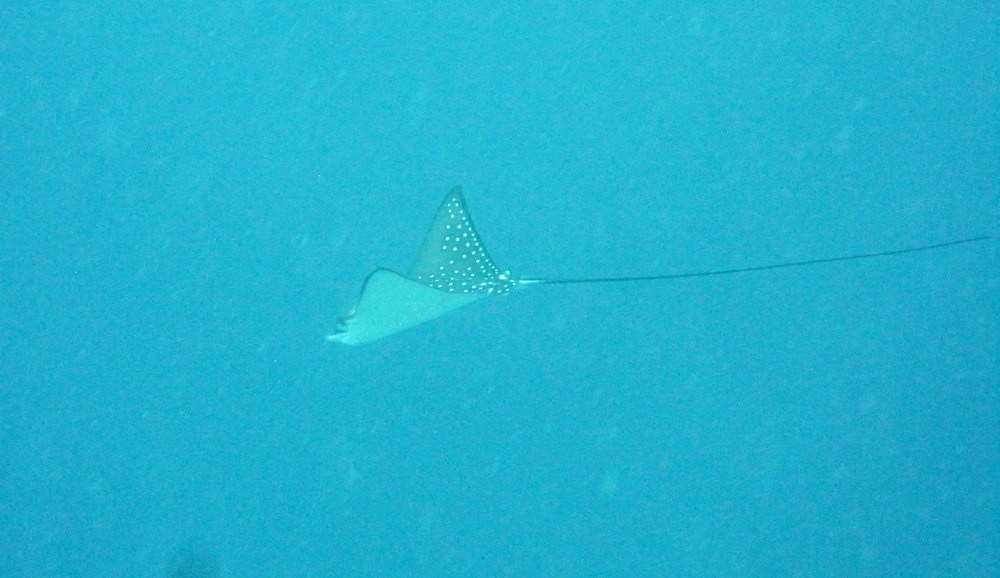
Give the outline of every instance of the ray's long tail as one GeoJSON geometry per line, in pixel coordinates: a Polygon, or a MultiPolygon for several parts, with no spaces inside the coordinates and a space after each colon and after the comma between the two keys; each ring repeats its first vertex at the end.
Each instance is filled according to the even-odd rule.
{"type": "Polygon", "coordinates": [[[727,275],[784,268],[797,267],[843,261],[878,258],[904,254],[931,251],[953,246],[989,240],[992,236],[980,236],[936,244],[881,252],[809,260],[748,267],[698,272],[648,276],[618,277],[578,279],[523,279],[518,281],[518,285],[547,284],[579,284],[602,283],[638,282],[705,277],[727,275]]]}

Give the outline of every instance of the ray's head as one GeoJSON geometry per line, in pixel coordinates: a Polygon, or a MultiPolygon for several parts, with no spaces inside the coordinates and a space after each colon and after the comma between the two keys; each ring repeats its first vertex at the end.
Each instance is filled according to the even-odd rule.
{"type": "Polygon", "coordinates": [[[327,342],[336,342],[351,345],[358,345],[350,331],[351,324],[357,311],[357,303],[348,309],[345,313],[337,318],[334,331],[325,338],[327,342]]]}

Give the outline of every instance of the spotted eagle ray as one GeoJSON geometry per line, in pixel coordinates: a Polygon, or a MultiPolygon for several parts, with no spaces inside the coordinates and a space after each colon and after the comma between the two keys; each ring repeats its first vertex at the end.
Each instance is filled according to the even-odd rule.
{"type": "Polygon", "coordinates": [[[515,279],[509,270],[500,270],[489,256],[472,222],[460,184],[449,192],[440,206],[415,261],[406,276],[380,267],[366,277],[357,301],[337,321],[335,332],[327,337],[328,341],[352,345],[366,344],[399,332],[443,315],[458,308],[487,297],[506,294],[515,289],[540,284],[573,284],[638,282],[724,275],[841,261],[882,257],[929,250],[989,239],[985,236],[912,248],[872,253],[722,270],[647,276],[574,279],[515,279]]]}

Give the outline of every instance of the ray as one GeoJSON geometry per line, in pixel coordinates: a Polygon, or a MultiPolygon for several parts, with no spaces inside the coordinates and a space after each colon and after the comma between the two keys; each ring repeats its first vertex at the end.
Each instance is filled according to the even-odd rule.
{"type": "Polygon", "coordinates": [[[541,284],[582,284],[660,281],[735,274],[854,260],[877,258],[932,250],[991,239],[983,236],[917,247],[870,253],[720,270],[645,276],[589,278],[581,279],[515,279],[508,270],[501,270],[489,256],[471,219],[460,184],[452,189],[441,204],[414,262],[406,276],[380,267],[367,276],[357,300],[337,320],[335,332],[327,336],[328,341],[351,345],[367,344],[431,320],[484,298],[508,294],[514,289],[541,284]]]}
{"type": "Polygon", "coordinates": [[[488,296],[505,294],[524,282],[513,280],[509,271],[501,271],[487,253],[469,215],[461,186],[455,186],[440,205],[415,261],[405,276],[380,267],[367,277],[357,300],[338,321],[335,332],[327,337],[328,341],[354,345],[369,343],[438,317],[458,308],[488,296]]]}

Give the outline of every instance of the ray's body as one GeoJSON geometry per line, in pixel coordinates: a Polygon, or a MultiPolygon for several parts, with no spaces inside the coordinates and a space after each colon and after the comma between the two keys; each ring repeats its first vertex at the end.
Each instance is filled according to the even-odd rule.
{"type": "Polygon", "coordinates": [[[456,186],[447,195],[439,208],[414,263],[406,276],[380,267],[369,274],[354,305],[338,319],[335,332],[327,337],[328,341],[352,345],[365,344],[404,330],[486,297],[506,294],[515,288],[541,284],[573,284],[639,282],[725,275],[853,260],[876,258],[932,250],[990,239],[985,236],[905,249],[741,268],[701,272],[645,276],[578,279],[514,279],[509,271],[501,270],[489,256],[473,224],[460,186],[456,186]]]}

